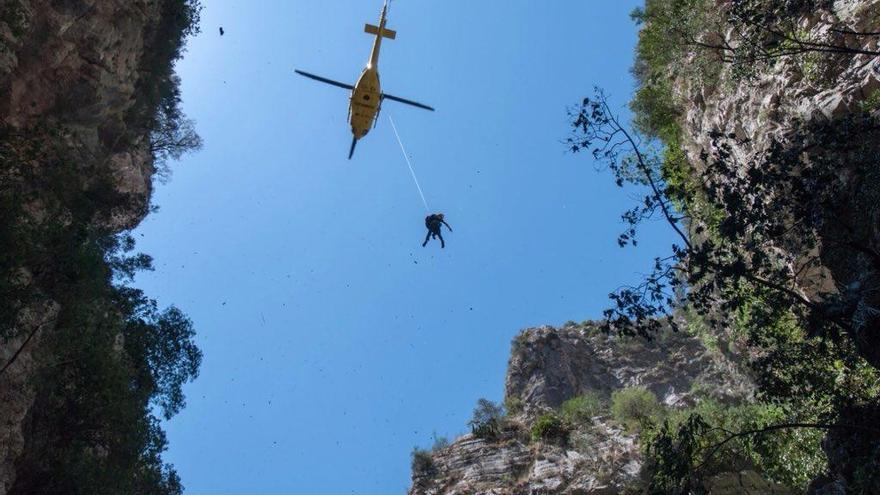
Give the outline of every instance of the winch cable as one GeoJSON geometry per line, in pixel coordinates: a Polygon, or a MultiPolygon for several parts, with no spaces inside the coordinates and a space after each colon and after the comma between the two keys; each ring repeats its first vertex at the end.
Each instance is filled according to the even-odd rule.
{"type": "Polygon", "coordinates": [[[422,201],[427,212],[431,212],[416,175],[408,154],[407,153],[402,142],[399,133],[391,116],[389,113],[389,120],[405,160],[422,201]]]}

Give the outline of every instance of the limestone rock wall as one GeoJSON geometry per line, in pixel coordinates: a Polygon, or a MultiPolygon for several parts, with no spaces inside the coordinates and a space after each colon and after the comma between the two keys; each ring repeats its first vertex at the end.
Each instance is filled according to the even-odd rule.
{"type": "Polygon", "coordinates": [[[666,332],[650,342],[640,338],[628,338],[605,334],[591,326],[571,326],[560,329],[541,327],[520,334],[514,341],[506,382],[506,396],[521,398],[528,408],[557,408],[567,399],[589,392],[596,392],[608,398],[613,391],[628,387],[643,386],[653,391],[666,405],[691,404],[691,391],[696,385],[708,390],[723,402],[750,396],[752,391],[750,381],[739,372],[735,365],[717,354],[709,352],[699,340],[681,333],[666,332]]]}
{"type": "MultiPolygon", "coordinates": [[[[797,280],[797,290],[816,301],[840,301],[852,328],[847,330],[860,355],[875,367],[880,367],[880,269],[875,253],[880,252],[880,143],[880,66],[880,57],[872,54],[810,54],[777,59],[756,69],[751,78],[738,79],[729,65],[721,66],[718,78],[702,78],[678,73],[674,82],[676,105],[682,110],[683,146],[693,167],[702,174],[705,170],[704,153],[713,151],[713,132],[730,137],[722,140],[732,153],[731,162],[739,164],[760,163],[775,142],[799,150],[802,161],[829,163],[847,190],[817,214],[820,245],[805,253],[794,244],[781,241],[770,248],[799,263],[810,257],[820,261],[797,280]],[[806,141],[796,135],[800,129],[846,129],[855,117],[875,122],[845,140],[837,140],[832,151],[819,146],[802,146],[806,141]],[[854,250],[839,239],[856,239],[861,246],[854,250]],[[855,174],[856,168],[869,171],[855,174]]],[[[880,33],[880,0],[836,0],[821,8],[804,9],[795,20],[801,38],[821,39],[860,50],[874,52],[880,51],[880,36],[845,33],[880,33]]],[[[857,468],[850,459],[855,451],[873,449],[867,435],[833,432],[823,445],[831,463],[829,479],[817,479],[809,493],[848,493],[845,480],[857,468]]],[[[734,46],[739,42],[734,28],[726,33],[726,41],[734,46]]],[[[875,410],[857,414],[853,422],[866,421],[875,410]]],[[[731,2],[718,0],[719,12],[731,2]]],[[[740,190],[741,197],[748,198],[751,191],[740,190]]]]}
{"type": "MultiPolygon", "coordinates": [[[[802,57],[780,58],[766,70],[759,71],[752,80],[738,82],[726,68],[718,81],[708,82],[692,76],[676,80],[677,98],[684,110],[685,144],[692,164],[701,164],[701,151],[712,149],[711,132],[718,131],[749,139],[747,143],[734,144],[737,161],[744,163],[765,151],[772,141],[783,141],[798,123],[818,119],[835,119],[860,111],[860,104],[880,88],[880,61],[870,55],[849,55],[832,64],[820,63],[804,65],[802,57]]],[[[846,29],[875,33],[880,25],[880,0],[836,0],[832,11],[818,10],[798,20],[803,32],[819,39],[831,29],[846,29]]],[[[852,46],[876,51],[880,42],[877,37],[849,37],[845,41],[852,46]]],[[[732,32],[729,37],[731,44],[737,44],[732,32]]]]}
{"type": "MultiPolygon", "coordinates": [[[[135,226],[147,212],[152,186],[153,166],[147,131],[127,121],[128,113],[136,104],[138,84],[144,76],[141,63],[154,35],[160,12],[160,0],[1,0],[0,5],[0,120],[5,126],[26,133],[33,129],[58,128],[64,130],[62,141],[45,144],[68,149],[73,162],[92,173],[96,170],[106,171],[114,178],[117,191],[132,195],[134,201],[127,207],[110,213],[110,226],[119,230],[135,226]]],[[[15,463],[24,445],[24,424],[35,396],[28,383],[34,367],[34,356],[40,349],[40,334],[50,328],[52,317],[59,311],[57,305],[51,302],[24,309],[10,340],[0,340],[0,365],[7,363],[17,354],[15,360],[0,376],[0,495],[4,495],[15,480],[15,463]]],[[[38,205],[28,211],[38,222],[40,214],[38,205]]]]}
{"type": "Polygon", "coordinates": [[[38,126],[58,125],[68,133],[70,148],[91,161],[90,165],[110,168],[117,179],[119,191],[138,195],[142,200],[130,211],[117,213],[117,227],[130,227],[138,223],[146,212],[151,191],[152,161],[148,138],[142,129],[129,127],[125,115],[137,102],[137,86],[142,77],[141,62],[160,14],[160,2],[156,0],[4,0],[0,10],[0,120],[16,129],[28,129],[38,126]]]}
{"type": "Polygon", "coordinates": [[[590,494],[616,494],[622,491],[627,483],[637,478],[641,466],[634,438],[618,428],[599,419],[589,431],[576,432],[571,445],[562,446],[549,443],[530,443],[525,435],[513,435],[494,443],[468,435],[457,440],[450,446],[435,453],[433,458],[435,473],[430,475],[414,475],[410,495],[526,495],[549,494],[581,495],[590,494]]]}
{"type": "MultiPolygon", "coordinates": [[[[880,57],[870,54],[810,54],[784,57],[760,66],[750,78],[738,78],[731,65],[718,62],[718,77],[705,77],[683,72],[674,81],[676,104],[682,109],[683,147],[692,165],[699,171],[705,168],[704,153],[714,151],[713,135],[731,136],[720,140],[731,150],[731,161],[740,164],[761,163],[773,143],[801,147],[803,139],[794,137],[800,129],[817,126],[844,129],[847,118],[868,113],[880,117],[880,108],[870,109],[871,102],[880,97],[880,57]]],[[[841,179],[850,183],[846,197],[840,197],[834,211],[823,212],[822,245],[801,250],[788,239],[771,248],[799,261],[819,255],[819,266],[803,271],[798,281],[800,291],[815,300],[838,298],[843,300],[856,323],[853,337],[863,357],[876,366],[880,366],[880,321],[876,318],[880,307],[880,263],[869,252],[880,253],[880,182],[875,175],[866,179],[856,178],[852,170],[880,154],[880,131],[875,126],[862,131],[848,143],[838,142],[832,157],[824,148],[805,146],[804,159],[809,161],[818,157],[833,161],[841,179]],[[854,237],[867,249],[843,249],[838,239],[854,237]],[[870,321],[865,328],[860,328],[861,322],[870,321]]],[[[880,51],[880,36],[844,35],[841,31],[880,33],[880,0],[836,0],[830,8],[805,11],[796,21],[800,36],[871,52],[880,51]]],[[[727,32],[727,42],[735,46],[739,41],[733,28],[727,32]]],[[[729,2],[718,0],[719,12],[729,2]]],[[[742,198],[748,198],[751,191],[742,190],[742,198]]]]}

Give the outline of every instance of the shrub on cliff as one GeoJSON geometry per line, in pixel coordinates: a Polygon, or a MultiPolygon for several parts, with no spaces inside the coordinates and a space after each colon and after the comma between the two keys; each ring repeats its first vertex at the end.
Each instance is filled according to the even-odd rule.
{"type": "Polygon", "coordinates": [[[92,494],[145,493],[176,495],[183,491],[175,471],[160,458],[167,445],[157,414],[168,419],[184,406],[183,384],[196,377],[202,355],[194,343],[192,323],[176,308],[163,311],[139,290],[126,287],[121,283],[139,269],[149,268],[149,258],[129,255],[125,252],[133,247],[133,241],[76,223],[59,225],[52,223],[17,230],[26,237],[17,239],[32,247],[29,260],[50,259],[58,265],[43,265],[42,292],[31,299],[57,302],[61,311],[44,326],[41,355],[33,382],[36,398],[28,419],[28,445],[18,462],[17,479],[9,491],[11,495],[37,493],[88,493],[92,494]]]}
{"type": "Polygon", "coordinates": [[[146,493],[176,495],[182,492],[176,472],[160,459],[167,443],[155,412],[168,419],[185,405],[182,385],[197,375],[202,353],[194,346],[192,324],[177,309],[159,311],[155,303],[133,289],[117,288],[104,295],[83,283],[81,295],[62,300],[62,309],[53,332],[45,336],[44,344],[54,356],[36,379],[39,393],[30,417],[36,432],[30,441],[35,444],[26,450],[16,482],[10,493],[88,493],[93,494],[146,493]]]}
{"type": "Polygon", "coordinates": [[[472,432],[476,437],[488,440],[495,440],[500,437],[504,429],[505,416],[503,406],[495,403],[484,398],[479,399],[471,420],[468,424],[471,428],[472,432]]]}
{"type": "Polygon", "coordinates": [[[681,113],[672,96],[672,81],[677,73],[688,70],[690,75],[702,78],[713,77],[717,71],[717,61],[709,57],[696,57],[687,64],[680,63],[687,58],[690,52],[687,40],[697,36],[699,32],[717,24],[720,20],[712,6],[712,0],[646,0],[644,8],[636,8],[630,16],[641,26],[633,71],[638,84],[631,106],[634,113],[634,123],[637,129],[647,135],[667,141],[678,133],[678,119],[681,113]]]}
{"type": "Polygon", "coordinates": [[[174,73],[174,64],[183,57],[186,38],[199,33],[199,24],[202,7],[199,0],[160,0],[160,15],[152,29],[153,36],[146,41],[145,51],[141,59],[143,74],[137,85],[138,104],[133,110],[132,116],[147,120],[148,127],[154,128],[150,120],[163,112],[173,118],[180,117],[180,80],[174,73]]]}
{"type": "Polygon", "coordinates": [[[514,396],[506,396],[504,402],[504,407],[508,414],[512,414],[513,415],[518,414],[524,410],[524,403],[521,398],[514,396]]]}
{"type": "Polygon", "coordinates": [[[571,429],[564,419],[554,412],[548,412],[539,417],[531,428],[531,437],[532,441],[540,441],[566,443],[571,429]]]}
{"type": "Polygon", "coordinates": [[[580,396],[570,399],[563,403],[560,410],[563,417],[568,421],[577,424],[582,424],[589,423],[593,417],[597,416],[605,412],[607,408],[602,399],[599,395],[593,392],[589,392],[580,396]]]}
{"type": "Polygon", "coordinates": [[[614,418],[630,430],[638,430],[644,424],[658,420],[662,416],[663,408],[654,393],[643,387],[633,387],[615,391],[612,395],[611,411],[614,418]]]}
{"type": "Polygon", "coordinates": [[[431,477],[437,474],[437,469],[434,463],[431,451],[415,447],[411,453],[411,468],[412,472],[415,477],[431,477]]]}
{"type": "Polygon", "coordinates": [[[870,114],[879,110],[880,110],[880,89],[876,89],[870,93],[866,99],[861,102],[859,106],[862,111],[867,114],[870,114]]]}

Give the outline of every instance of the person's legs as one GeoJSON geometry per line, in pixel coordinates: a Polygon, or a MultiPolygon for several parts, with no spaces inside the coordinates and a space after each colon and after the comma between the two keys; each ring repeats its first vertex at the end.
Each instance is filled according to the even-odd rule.
{"type": "Polygon", "coordinates": [[[440,232],[437,232],[437,235],[441,243],[441,248],[445,248],[445,242],[440,232]]]}
{"type": "Polygon", "coordinates": [[[432,235],[432,233],[433,232],[429,231],[426,236],[425,240],[422,245],[424,247],[425,247],[429,241],[432,235]]]}

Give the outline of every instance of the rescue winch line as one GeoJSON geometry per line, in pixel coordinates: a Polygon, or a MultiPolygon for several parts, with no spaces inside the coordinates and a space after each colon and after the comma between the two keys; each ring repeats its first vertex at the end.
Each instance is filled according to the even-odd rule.
{"type": "Polygon", "coordinates": [[[430,210],[421,187],[417,178],[410,160],[402,142],[393,120],[389,114],[389,120],[403,155],[411,173],[411,175],[424,205],[426,211],[430,212],[430,210]]]}

